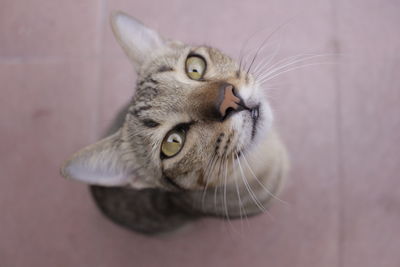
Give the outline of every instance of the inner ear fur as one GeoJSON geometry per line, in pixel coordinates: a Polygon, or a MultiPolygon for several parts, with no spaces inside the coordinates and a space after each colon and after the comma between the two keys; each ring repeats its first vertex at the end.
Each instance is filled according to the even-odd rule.
{"type": "Polygon", "coordinates": [[[111,13],[110,21],[112,29],[115,37],[120,45],[128,56],[132,61],[137,68],[140,67],[148,56],[152,54],[155,50],[164,46],[165,42],[163,38],[154,30],[147,27],[138,20],[132,17],[125,13],[118,11],[111,13]]]}
{"type": "Polygon", "coordinates": [[[64,164],[61,169],[61,173],[64,177],[77,180],[85,183],[106,186],[120,186],[127,185],[130,181],[132,174],[127,165],[126,167],[122,158],[123,150],[121,146],[121,133],[119,131],[114,134],[82,149],[76,153],[68,160],[64,164]]]}

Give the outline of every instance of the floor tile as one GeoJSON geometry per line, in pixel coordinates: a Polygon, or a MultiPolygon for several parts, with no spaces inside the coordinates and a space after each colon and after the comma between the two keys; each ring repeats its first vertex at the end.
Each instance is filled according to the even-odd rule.
{"type": "Polygon", "coordinates": [[[400,246],[399,220],[400,186],[399,178],[400,164],[400,106],[399,74],[400,66],[400,37],[397,30],[400,20],[400,4],[395,1],[380,2],[372,1],[340,1],[337,5],[338,36],[342,41],[341,50],[344,55],[344,62],[340,66],[339,79],[341,106],[341,137],[343,184],[343,217],[342,244],[343,266],[397,266],[400,262],[398,250],[400,246]]]}
{"type": "Polygon", "coordinates": [[[132,63],[126,58],[117,58],[115,59],[105,59],[102,63],[100,86],[101,94],[99,100],[99,104],[100,108],[99,113],[100,119],[99,123],[100,129],[100,135],[104,134],[110,126],[115,118],[117,113],[127,104],[132,100],[136,85],[136,75],[132,63]]]}
{"type": "Polygon", "coordinates": [[[79,58],[83,57],[94,56],[98,50],[100,31],[99,25],[101,13],[101,1],[97,0],[83,1],[50,1],[46,0],[30,1],[21,1],[5,0],[1,2],[0,17],[0,59],[7,59],[29,57],[29,58],[52,57],[58,57],[79,58]]]}
{"type": "Polygon", "coordinates": [[[74,250],[78,248],[74,243],[74,235],[78,235],[80,218],[85,212],[85,207],[90,204],[85,187],[74,182],[65,180],[59,176],[59,169],[63,161],[79,148],[93,141],[95,125],[95,99],[97,76],[93,70],[97,65],[93,62],[52,63],[0,64],[0,79],[2,83],[1,111],[0,115],[1,127],[1,148],[0,189],[0,208],[2,215],[0,222],[0,266],[72,266],[75,262],[74,250]]]}
{"type": "MultiPolygon", "coordinates": [[[[175,0],[166,2],[154,0],[133,2],[128,0],[116,0],[114,1],[107,1],[105,11],[106,18],[113,10],[121,10],[140,20],[146,25],[158,31],[162,36],[196,45],[211,45],[221,49],[233,57],[237,57],[242,46],[250,37],[255,36],[254,42],[262,40],[277,28],[283,25],[288,25],[281,30],[284,40],[293,45],[293,34],[296,39],[296,45],[303,45],[305,50],[299,50],[304,53],[311,52],[318,52],[320,42],[326,42],[325,36],[313,33],[320,30],[321,24],[321,20],[330,21],[330,2],[309,0],[305,2],[281,1],[276,0],[266,2],[261,0],[243,1],[233,1],[225,0],[216,2],[206,1],[200,5],[194,5],[190,2],[182,0],[175,0]],[[303,23],[307,24],[308,29],[300,28],[303,23]]],[[[114,38],[107,19],[104,26],[103,53],[109,57],[125,57],[114,38]]]]}

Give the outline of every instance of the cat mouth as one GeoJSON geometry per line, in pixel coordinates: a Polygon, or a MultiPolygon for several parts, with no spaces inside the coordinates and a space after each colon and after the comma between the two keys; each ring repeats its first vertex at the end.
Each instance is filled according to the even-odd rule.
{"type": "Polygon", "coordinates": [[[260,105],[258,105],[253,108],[249,109],[250,114],[252,121],[251,139],[252,140],[253,140],[256,134],[257,130],[257,124],[259,120],[260,116],[260,105]]]}
{"type": "MultiPolygon", "coordinates": [[[[251,120],[251,140],[252,142],[255,137],[257,132],[257,128],[260,117],[260,104],[258,104],[258,105],[252,108],[248,108],[247,110],[250,114],[251,120]]],[[[242,149],[238,149],[234,156],[234,158],[235,160],[241,157],[242,155],[246,150],[246,148],[240,148],[242,149]]]]}

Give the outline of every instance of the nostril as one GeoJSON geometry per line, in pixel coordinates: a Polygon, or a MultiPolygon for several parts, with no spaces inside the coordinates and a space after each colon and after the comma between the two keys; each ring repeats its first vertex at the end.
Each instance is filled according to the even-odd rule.
{"type": "Polygon", "coordinates": [[[224,115],[223,120],[227,119],[228,117],[234,113],[235,109],[231,107],[230,107],[228,108],[227,108],[225,112],[225,117],[224,115]]]}
{"type": "Polygon", "coordinates": [[[239,97],[236,87],[232,87],[232,92],[234,96],[239,98],[239,97]]]}
{"type": "Polygon", "coordinates": [[[233,87],[232,89],[232,93],[234,97],[236,97],[239,101],[235,103],[239,106],[238,107],[236,110],[236,111],[240,111],[244,109],[249,109],[245,104],[243,100],[240,96],[236,88],[237,87],[233,87]]]}

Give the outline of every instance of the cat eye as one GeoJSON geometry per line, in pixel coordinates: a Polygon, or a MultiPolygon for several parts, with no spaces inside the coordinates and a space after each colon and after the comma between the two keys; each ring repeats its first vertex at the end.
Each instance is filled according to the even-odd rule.
{"type": "Polygon", "coordinates": [[[168,132],[163,141],[161,145],[161,152],[162,157],[169,158],[174,156],[178,154],[181,150],[183,146],[185,141],[186,131],[183,129],[174,129],[169,132],[168,132]]]}
{"type": "Polygon", "coordinates": [[[186,70],[188,77],[194,80],[200,80],[203,76],[205,72],[206,68],[206,63],[204,59],[202,57],[198,56],[189,56],[186,61],[186,70]]]}

